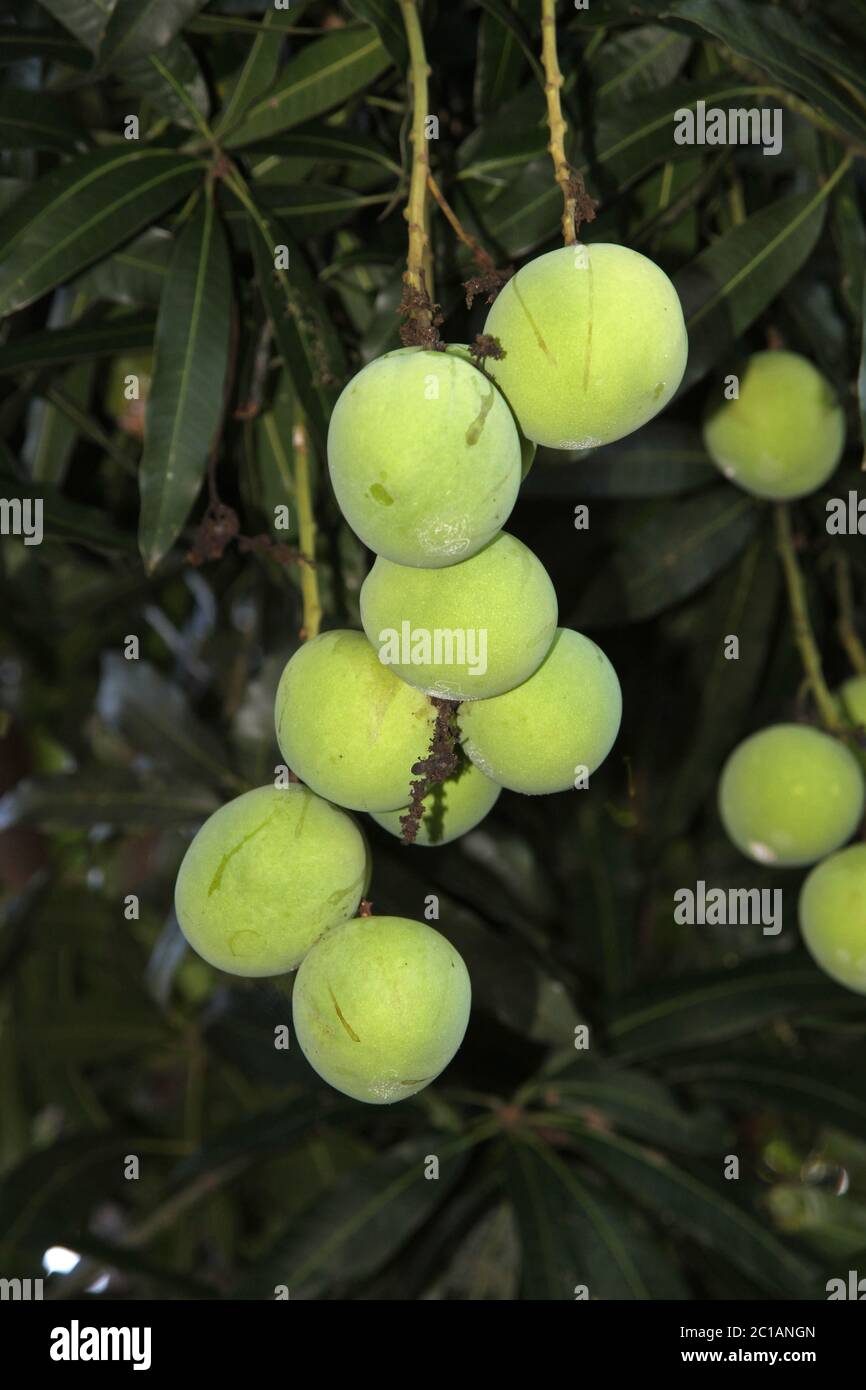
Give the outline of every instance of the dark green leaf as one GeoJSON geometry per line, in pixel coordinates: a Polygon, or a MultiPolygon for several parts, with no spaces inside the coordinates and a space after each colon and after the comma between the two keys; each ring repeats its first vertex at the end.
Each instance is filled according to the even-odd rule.
{"type": "Polygon", "coordinates": [[[278,81],[251,106],[241,125],[231,132],[225,143],[232,147],[248,144],[300,124],[338,105],[370,84],[389,64],[388,54],[377,34],[368,28],[334,33],[307,45],[287,64],[278,81]]]}
{"type": "Polygon", "coordinates": [[[523,486],[524,496],[566,496],[575,500],[594,497],[643,499],[688,493],[718,479],[718,473],[705,452],[698,430],[680,421],[655,420],[630,436],[604,447],[575,454],[568,451],[540,449],[534,465],[523,486]]]}
{"type": "Polygon", "coordinates": [[[61,101],[46,93],[17,88],[0,89],[0,144],[7,148],[27,148],[70,152],[85,141],[84,133],[61,101]]]}
{"type": "Polygon", "coordinates": [[[812,1275],[812,1267],[768,1230],[766,1221],[735,1201],[738,1184],[724,1179],[721,1154],[714,1172],[708,1169],[698,1176],[672,1164],[662,1155],[617,1136],[586,1132],[574,1139],[578,1149],[634,1199],[666,1221],[676,1225],[694,1241],[716,1251],[762,1289],[778,1296],[799,1294],[812,1275]]]}
{"type": "Polygon", "coordinates": [[[166,230],[153,226],[113,255],[93,266],[76,281],[76,289],[91,298],[100,298],[126,304],[158,305],[174,246],[173,238],[166,230]]]}
{"type": "Polygon", "coordinates": [[[402,73],[408,65],[408,52],[405,31],[397,6],[390,0],[348,0],[350,9],[369,24],[375,28],[395,65],[402,73]]]}
{"type": "Polygon", "coordinates": [[[0,315],[22,307],[115,248],[178,201],[200,179],[203,166],[197,159],[166,149],[123,145],[84,155],[52,171],[19,199],[0,221],[0,315]]]}
{"type": "Polygon", "coordinates": [[[221,138],[236,124],[241,120],[251,103],[275,81],[278,72],[280,48],[284,38],[276,27],[278,11],[272,10],[264,15],[260,29],[237,76],[227,86],[220,118],[214,129],[217,138],[221,138]]]}
{"type": "Polygon", "coordinates": [[[87,830],[98,824],[124,830],[136,830],[169,826],[188,827],[198,825],[217,808],[220,799],[211,791],[186,782],[175,785],[133,782],[129,775],[106,769],[90,770],[29,778],[0,800],[0,829],[15,825],[32,825],[50,831],[87,830]]]}
{"type": "Polygon", "coordinates": [[[23,483],[5,467],[0,469],[0,488],[5,499],[29,499],[42,502],[44,535],[46,539],[79,544],[102,553],[134,553],[134,548],[125,532],[121,530],[99,509],[70,501],[44,483],[23,483]]]}
{"type": "Polygon", "coordinates": [[[77,361],[83,359],[108,356],[149,347],[152,343],[155,322],[152,316],[137,314],[96,322],[79,322],[64,328],[44,331],[0,345],[0,374],[18,373],[77,361]]]}
{"type": "Polygon", "coordinates": [[[67,37],[44,28],[11,27],[7,25],[0,29],[0,65],[13,65],[29,57],[34,57],[78,69],[88,69],[91,65],[92,59],[86,48],[67,37]]]}
{"type": "Polygon", "coordinates": [[[620,1003],[613,1012],[608,1029],[612,1043],[620,1053],[641,1057],[678,1052],[688,1053],[694,1047],[748,1034],[777,1019],[817,1010],[854,1011],[863,1003],[817,971],[811,963],[798,959],[768,959],[698,975],[686,976],[645,989],[642,993],[620,1003]]]}
{"type": "Polygon", "coordinates": [[[147,98],[152,108],[161,114],[169,116],[174,123],[195,130],[199,128],[192,110],[207,118],[210,107],[206,81],[193,51],[180,37],[174,37],[168,46],[150,57],[143,57],[123,68],[117,79],[121,91],[147,98]],[[182,95],[167,78],[164,70],[168,71],[182,90],[182,95]]]}
{"type": "Polygon", "coordinates": [[[231,274],[227,245],[211,197],[203,198],[178,239],[161,298],[156,330],[153,380],[147,410],[144,452],[141,463],[141,506],[139,546],[147,568],[153,570],[180,533],[200,487],[216,431],[222,416],[232,305],[231,274]]]}
{"type": "MultiPolygon", "coordinates": [[[[474,104],[478,120],[497,111],[516,89],[524,69],[526,59],[514,29],[506,26],[492,11],[486,9],[479,19],[474,91],[474,104]]],[[[525,23],[528,18],[534,18],[537,7],[532,0],[506,0],[510,9],[517,11],[525,23]]]]}
{"type": "Polygon", "coordinates": [[[622,541],[581,600],[575,620],[578,626],[646,619],[670,607],[695,591],[726,567],[745,546],[757,525],[757,511],[752,499],[726,485],[681,501],[649,503],[645,514],[630,525],[622,541]]]}
{"type": "Polygon", "coordinates": [[[61,24],[67,28],[83,44],[92,51],[96,51],[102,39],[108,22],[117,0],[40,0],[40,4],[61,24]]]}
{"type": "Polygon", "coordinates": [[[866,1141],[866,1088],[859,1073],[841,1075],[838,1066],[818,1063],[803,1057],[791,1061],[765,1056],[694,1060],[676,1064],[667,1075],[671,1083],[693,1088],[698,1094],[725,1102],[737,1110],[754,1110],[765,1107],[804,1116],[822,1125],[830,1125],[866,1141]]]}

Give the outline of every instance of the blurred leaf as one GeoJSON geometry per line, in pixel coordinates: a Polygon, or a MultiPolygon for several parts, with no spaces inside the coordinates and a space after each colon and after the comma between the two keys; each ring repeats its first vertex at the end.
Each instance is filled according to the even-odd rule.
{"type": "Polygon", "coordinates": [[[606,1192],[603,1197],[583,1181],[576,1165],[557,1156],[548,1145],[540,1142],[530,1145],[516,1138],[510,1147],[506,1172],[507,1186],[517,1220],[522,1252],[520,1297],[538,1301],[574,1301],[578,1289],[585,1285],[589,1299],[621,1299],[688,1298],[686,1289],[633,1213],[606,1192]]]}
{"type": "Polygon", "coordinates": [[[509,32],[523,52],[532,69],[534,75],[542,90],[544,85],[544,73],[522,19],[522,12],[525,7],[518,1],[517,7],[508,0],[473,0],[476,4],[492,17],[509,32]]]}
{"type": "Polygon", "coordinates": [[[115,0],[110,17],[98,46],[97,59],[101,70],[117,69],[167,46],[179,32],[188,19],[192,18],[203,5],[206,0],[115,0]]]}
{"type": "Polygon", "coordinates": [[[100,321],[80,320],[64,328],[44,330],[23,338],[14,339],[0,346],[0,374],[18,373],[131,351],[149,347],[153,339],[155,321],[151,315],[134,314],[100,321]]]}
{"type": "Polygon", "coordinates": [[[592,74],[597,100],[608,107],[671,84],[681,69],[691,49],[692,41],[686,36],[671,29],[655,25],[641,25],[611,39],[603,45],[594,61],[592,74]]]}
{"type": "Polygon", "coordinates": [[[97,712],[105,724],[127,740],[136,754],[143,755],[148,764],[180,776],[187,775],[205,785],[209,784],[243,790],[227,766],[226,750],[213,731],[193,716],[182,690],[163,676],[148,662],[143,660],[127,661],[119,652],[107,652],[102,656],[100,681],[96,701],[97,712]]]}
{"type": "MultiPolygon", "coordinates": [[[[488,9],[481,14],[478,31],[474,89],[474,105],[476,118],[480,120],[498,110],[517,87],[526,59],[515,29],[505,25],[501,17],[488,9]]],[[[507,7],[517,12],[525,25],[527,20],[534,18],[537,7],[532,0],[505,0],[507,7]]]]}
{"type": "Polygon", "coordinates": [[[42,7],[79,39],[87,48],[95,51],[101,42],[106,27],[117,0],[38,0],[42,7]]]}
{"type": "Polygon", "coordinates": [[[27,148],[68,152],[86,141],[84,133],[61,101],[44,92],[29,91],[21,88],[7,88],[0,91],[0,143],[7,148],[27,148]]]}
{"type": "Polygon", "coordinates": [[[632,1056],[685,1052],[699,1046],[747,1034],[788,1015],[800,1016],[814,1009],[853,1010],[864,1005],[802,958],[762,960],[698,975],[686,976],[652,986],[616,1006],[612,1014],[608,1034],[617,1051],[632,1056]]]}
{"type": "Polygon", "coordinates": [[[342,103],[349,97],[365,88],[389,66],[388,54],[377,34],[368,28],[357,30],[337,31],[306,45],[284,68],[277,82],[254,102],[240,126],[231,131],[225,142],[230,147],[247,144],[297,125],[342,103]]]}
{"type": "Polygon", "coordinates": [[[44,482],[22,482],[6,468],[0,467],[0,485],[5,498],[31,499],[42,502],[42,522],[45,538],[82,545],[98,552],[134,554],[134,547],[129,536],[119,528],[99,509],[70,501],[44,482]]]}
{"type": "Polygon", "coordinates": [[[284,38],[276,27],[278,12],[272,9],[264,15],[258,32],[236,77],[227,84],[221,114],[214,128],[215,135],[219,140],[241,119],[251,103],[274,82],[278,73],[280,48],[284,38]]]}
{"type": "Polygon", "coordinates": [[[244,1275],[231,1294],[236,1299],[274,1298],[275,1285],[287,1285],[292,1302],[317,1298],[326,1287],[335,1285],[346,1290],[384,1266],[447,1197],[466,1162],[462,1154],[448,1152],[455,1146],[441,1134],[427,1134],[399,1144],[339,1180],[335,1187],[300,1216],[289,1233],[244,1275]],[[425,1178],[425,1166],[432,1155],[440,1160],[439,1178],[425,1178]]]}
{"type": "Polygon", "coordinates": [[[633,1137],[652,1142],[685,1154],[718,1154],[731,1139],[732,1131],[717,1109],[687,1110],[676,1100],[668,1086],[646,1072],[616,1068],[607,1063],[596,1063],[578,1054],[565,1068],[553,1072],[544,1081],[543,1101],[546,1108],[556,1112],[554,1123],[566,1124],[566,1117],[584,1117],[585,1122],[624,1131],[633,1137]]]}
{"type": "Polygon", "coordinates": [[[575,624],[598,625],[645,619],[665,610],[695,591],[731,562],[747,543],[757,524],[757,511],[752,499],[726,485],[677,502],[648,503],[648,511],[631,525],[609,561],[593,581],[578,607],[575,624]]]}
{"type": "Polygon", "coordinates": [[[791,195],[763,208],[714,242],[673,278],[682,302],[689,336],[689,361],[680,391],[684,391],[700,379],[729,346],[739,338],[799,270],[816,245],[823,226],[827,198],[833,185],[830,180],[814,193],[791,195]]]}
{"type": "Polygon", "coordinates": [[[144,451],[141,463],[141,506],[139,546],[147,568],[153,570],[179,535],[203,480],[209,453],[222,416],[232,308],[231,271],[227,246],[211,197],[203,198],[178,239],[164,287],[156,327],[153,380],[147,408],[144,451]]]}
{"type": "Polygon", "coordinates": [[[75,772],[27,778],[0,800],[0,829],[19,824],[55,831],[74,829],[85,830],[97,825],[107,825],[118,829],[133,830],[172,826],[197,826],[219,807],[219,799],[212,791],[186,782],[176,784],[135,782],[129,774],[105,768],[93,767],[75,772]]]}
{"type": "MultiPolygon", "coordinates": [[[[323,123],[313,123],[290,132],[252,143],[248,150],[248,156],[273,154],[287,157],[308,155],[322,161],[354,165],[378,165],[398,175],[402,172],[400,165],[377,140],[370,136],[355,131],[329,127],[323,123]]],[[[352,190],[339,187],[339,192],[351,196],[352,190]]]]}
{"type": "Polygon", "coordinates": [[[801,1115],[823,1125],[829,1125],[866,1141],[866,1086],[858,1073],[841,1074],[837,1063],[829,1065],[801,1057],[790,1061],[762,1055],[754,1057],[709,1058],[678,1063],[667,1073],[671,1084],[690,1087],[700,1095],[726,1102],[737,1112],[768,1108],[801,1115]]]}
{"type": "Polygon", "coordinates": [[[101,261],[82,274],[76,282],[76,289],[91,298],[101,298],[125,304],[140,304],[149,306],[158,304],[170,263],[174,240],[166,229],[151,227],[115,254],[101,261]]]}
{"type": "Polygon", "coordinates": [[[523,494],[529,496],[584,498],[646,498],[677,495],[693,491],[718,480],[718,472],[706,453],[698,430],[682,422],[662,419],[652,421],[635,433],[602,448],[577,453],[540,449],[534,466],[523,484],[523,494]]]}
{"type": "Polygon", "coordinates": [[[64,35],[45,28],[29,28],[22,26],[13,27],[6,25],[0,31],[0,65],[11,66],[31,56],[81,70],[89,68],[92,62],[90,54],[78,43],[64,35]]]}
{"type": "Polygon", "coordinates": [[[586,1132],[573,1140],[580,1151],[618,1184],[631,1197],[666,1221],[682,1229],[692,1240],[719,1253],[762,1289],[779,1296],[799,1294],[814,1272],[809,1263],[775,1237],[757,1217],[737,1200],[737,1183],[726,1181],[722,1174],[723,1162],[721,1154],[714,1171],[704,1171],[699,1176],[673,1165],[661,1154],[652,1152],[618,1136],[586,1132]]]}
{"type": "Polygon", "coordinates": [[[290,270],[277,272],[274,267],[274,248],[269,248],[255,229],[251,229],[251,243],[258,285],[284,365],[303,408],[319,455],[324,458],[329,415],[336,397],[335,386],[341,385],[345,369],[341,346],[330,320],[316,283],[307,268],[302,255],[280,225],[272,230],[288,246],[290,270]]]}
{"type": "Polygon", "coordinates": [[[117,76],[120,89],[148,99],[154,109],[181,126],[197,130],[197,123],[189,107],[189,102],[200,115],[207,117],[210,109],[207,83],[193,51],[180,37],[174,37],[167,47],[152,56],[158,59],[160,67],[150,57],[142,57],[122,69],[117,76]],[[183,91],[183,97],[177,92],[160,68],[167,69],[183,91]]]}
{"type": "Polygon", "coordinates": [[[55,169],[22,196],[0,221],[0,315],[22,307],[104,255],[177,202],[201,178],[202,162],[169,149],[124,147],[93,151],[55,169]]]}

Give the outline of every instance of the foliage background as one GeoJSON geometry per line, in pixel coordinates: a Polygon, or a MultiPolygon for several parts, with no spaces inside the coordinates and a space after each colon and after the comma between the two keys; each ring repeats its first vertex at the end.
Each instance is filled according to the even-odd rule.
{"type": "MultiPolygon", "coordinates": [[[[73,1276],[51,1279],[50,1296],[79,1294],[109,1268],[108,1298],[269,1297],[283,1283],[295,1298],[569,1299],[580,1282],[597,1298],[821,1298],[827,1276],[866,1266],[866,1004],[820,975],[800,947],[795,919],[800,874],[763,871],[741,860],[720,832],[713,792],[723,757],[746,732],[781,718],[811,718],[774,549],[771,510],[723,483],[701,451],[702,400],[740,351],[778,338],[811,356],[836,385],[849,413],[849,450],[831,492],[858,487],[866,388],[862,362],[866,7],[861,0],[776,5],[727,0],[593,0],[587,12],[557,7],[570,158],[601,205],[586,239],[621,240],[656,259],[675,279],[689,320],[691,355],[685,386],[661,420],[586,459],[539,456],[510,525],[546,563],[559,589],[561,620],[592,632],[617,665],[626,713],[615,751],[584,796],[528,799],[507,794],[475,834],[437,852],[403,848],[372,825],[375,910],[419,917],[430,892],[472,975],[476,1002],[465,1046],[438,1086],[383,1112],[346,1101],[319,1085],[297,1050],[275,1051],[273,1027],[289,1020],[291,979],[249,984],[222,976],[185,952],[171,909],[174,874],[195,826],[224,799],[273,776],[272,691],[302,627],[301,569],[273,549],[226,544],[222,557],[194,567],[185,559],[206,506],[209,439],[218,431],[213,480],[247,536],[268,536],[275,502],[287,501],[297,522],[299,465],[314,473],[317,570],[327,625],[357,624],[358,589],[369,558],[339,518],[320,465],[329,408],[348,374],[398,341],[409,149],[406,39],[396,2],[295,3],[287,15],[246,0],[22,0],[0,26],[0,435],[0,493],[45,499],[45,544],[3,537],[0,995],[0,1273],[38,1276],[46,1247],[65,1244],[85,1257],[73,1276]],[[673,925],[673,890],[701,879],[714,886],[784,887],[784,932],[673,925]],[[673,112],[702,98],[710,105],[784,107],[784,150],[676,146],[673,112]],[[119,421],[117,362],[157,341],[146,444],[119,421]],[[291,248],[288,275],[271,274],[274,241],[291,248]],[[579,1021],[591,1024],[591,1052],[571,1046],[579,1021]],[[740,635],[740,661],[722,660],[722,637],[740,635]],[[574,531],[576,503],[590,502],[590,531],[574,531]],[[428,1153],[442,1158],[438,1183],[420,1177],[428,1153]],[[723,1179],[727,1153],[740,1155],[741,1181],[723,1179]],[[122,138],[127,114],[140,115],[140,141],[122,138]],[[141,1157],[139,1181],[124,1178],[126,1154],[141,1157]],[[141,660],[122,657],[128,635],[140,636],[141,660]],[[139,895],[140,920],[125,918],[126,895],[139,895]],[[308,430],[309,458],[297,456],[298,423],[308,430]]],[[[558,245],[561,201],[547,153],[538,6],[528,0],[424,1],[422,17],[440,138],[429,146],[435,176],[464,224],[503,267],[558,245]]],[[[831,684],[847,673],[838,579],[851,580],[847,643],[866,589],[863,538],[827,538],[823,493],[796,506],[793,517],[814,625],[831,684]]],[[[434,208],[435,287],[448,340],[468,341],[483,327],[483,303],[466,310],[461,286],[473,262],[434,208]]]]}

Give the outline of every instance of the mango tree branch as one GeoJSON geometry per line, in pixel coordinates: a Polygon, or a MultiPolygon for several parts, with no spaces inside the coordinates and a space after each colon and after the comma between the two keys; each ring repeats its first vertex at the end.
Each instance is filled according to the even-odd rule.
{"type": "Polygon", "coordinates": [[[824,678],[821,659],[808,614],[804,580],[797,560],[788,506],[780,502],[774,509],[777,548],[781,561],[787,587],[794,639],[799,650],[805,674],[823,723],[830,732],[842,731],[842,719],[824,678]]]}
{"type": "Polygon", "coordinates": [[[565,156],[564,142],[567,128],[562,112],[560,94],[563,80],[558,61],[555,10],[555,0],[541,0],[542,58],[545,76],[545,90],[550,138],[548,149],[553,162],[556,181],[559,185],[563,196],[562,228],[564,243],[569,246],[577,242],[575,222],[577,202],[572,172],[565,156]]]}
{"type": "Polygon", "coordinates": [[[849,561],[846,555],[839,553],[834,560],[836,580],[836,589],[838,606],[837,633],[841,644],[846,652],[853,671],[859,674],[866,674],[866,649],[856,630],[854,600],[849,561]]]}
{"type": "MultiPolygon", "coordinates": [[[[412,94],[412,121],[411,125],[412,163],[408,199],[404,214],[408,224],[408,251],[404,285],[417,296],[432,297],[433,287],[425,281],[425,263],[429,244],[426,228],[426,199],[429,162],[425,129],[428,103],[428,67],[416,0],[399,0],[408,42],[410,58],[409,80],[412,94]]],[[[424,305],[416,303],[412,314],[429,325],[432,315],[424,305]]]]}

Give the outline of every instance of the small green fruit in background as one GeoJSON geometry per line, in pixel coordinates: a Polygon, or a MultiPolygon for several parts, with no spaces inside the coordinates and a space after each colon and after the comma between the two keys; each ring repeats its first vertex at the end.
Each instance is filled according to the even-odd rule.
{"type": "MultiPolygon", "coordinates": [[[[478,825],[490,811],[503,789],[470,762],[463,761],[455,775],[435,785],[423,800],[424,809],[414,843],[420,846],[437,847],[453,841],[478,825]]],[[[408,807],[398,811],[374,814],[372,818],[382,827],[398,837],[402,837],[403,829],[400,818],[408,813],[408,807]]]]}
{"type": "Polygon", "coordinates": [[[852,835],[864,810],[864,777],[854,756],[839,740],[811,727],[782,723],[752,734],[731,753],[722,771],[719,787],[719,811],[727,834],[740,851],[761,865],[806,866],[841,847],[852,835]]]}
{"type": "Polygon", "coordinates": [[[281,790],[269,785],[243,794],[216,811],[199,830],[184,856],[176,882],[175,903],[178,922],[189,944],[205,961],[232,974],[253,977],[277,975],[296,967],[319,936],[355,914],[368,879],[368,853],[364,837],[352,818],[297,783],[281,790]]]}
{"type": "Polygon", "coordinates": [[[840,984],[858,993],[866,994],[866,844],[855,844],[826,858],[811,871],[802,888],[799,903],[800,926],[805,943],[819,967],[840,984]]]}
{"type": "MultiPolygon", "coordinates": [[[[525,479],[533,464],[537,450],[537,445],[523,434],[516,417],[512,415],[519,438],[521,457],[521,482],[525,479]]],[[[468,345],[452,343],[447,345],[445,350],[447,354],[454,354],[469,362],[475,369],[480,370],[475,359],[473,358],[468,345]]],[[[490,375],[485,368],[486,376],[490,375]]]]}
{"type": "Polygon", "coordinates": [[[349,809],[375,812],[395,809],[406,804],[414,764],[426,756],[435,725],[435,709],[424,695],[405,683],[379,661],[376,653],[361,633],[340,629],[324,633],[302,645],[286,665],[278,687],[275,709],[277,742],[290,769],[320,795],[349,809]]]}
{"type": "Polygon", "coordinates": [[[521,478],[521,449],[512,413],[494,384],[469,361],[457,355],[417,348],[404,348],[387,354],[367,365],[344,389],[333,411],[328,436],[329,469],[337,501],[350,526],[368,547],[398,564],[435,568],[449,565],[475,554],[500,530],[514,506],[521,478]]]}
{"type": "Polygon", "coordinates": [[[150,394],[153,370],[153,353],[149,349],[138,352],[126,354],[114,358],[110,364],[104,397],[104,408],[107,415],[114,419],[121,430],[137,438],[143,438],[146,405],[150,394]],[[127,380],[131,377],[137,378],[137,396],[129,398],[126,391],[133,386],[127,380]]]}
{"type": "Polygon", "coordinates": [[[600,648],[586,636],[570,629],[558,629],[551,650],[537,671],[521,685],[502,696],[461,706],[458,716],[465,752],[486,775],[509,789],[529,795],[553,793],[573,788],[579,768],[591,773],[605,760],[616,738],[621,721],[622,703],[619,681],[612,665],[600,648]]]}
{"type": "Polygon", "coordinates": [[[486,369],[504,392],[527,438],[557,449],[585,449],[608,443],[635,431],[662,410],[675,393],[685,370],[688,346],[681,304],[671,281],[651,260],[621,245],[600,243],[560,248],[532,260],[504,285],[490,311],[483,332],[497,338],[506,356],[486,361],[486,369]]]}
{"type": "Polygon", "coordinates": [[[853,723],[866,728],[866,674],[858,674],[847,679],[841,686],[837,692],[837,698],[840,702],[843,711],[853,723]]]}
{"type": "Polygon", "coordinates": [[[462,958],[445,937],[424,924],[398,917],[356,918],[327,935],[308,953],[296,977],[293,994],[293,1016],[296,1038],[309,1063],[327,1083],[356,1100],[387,1105],[415,1094],[438,1076],[459,1049],[469,1020],[472,987],[462,958]]]}
{"type": "Polygon", "coordinates": [[[796,353],[776,350],[757,353],[749,358],[739,376],[739,399],[715,401],[704,422],[703,436],[706,450],[723,475],[746,491],[763,499],[782,500],[805,496],[820,487],[836,469],[845,444],[845,416],[831,385],[812,363],[796,353]]]}
{"type": "Polygon", "coordinates": [[[475,556],[459,564],[435,571],[399,566],[379,556],[361,588],[361,620],[368,638],[389,668],[406,682],[439,697],[458,700],[487,698],[513,688],[533,673],[549,650],[557,620],[557,597],[548,574],[534,554],[513,536],[503,532],[475,556]]]}

